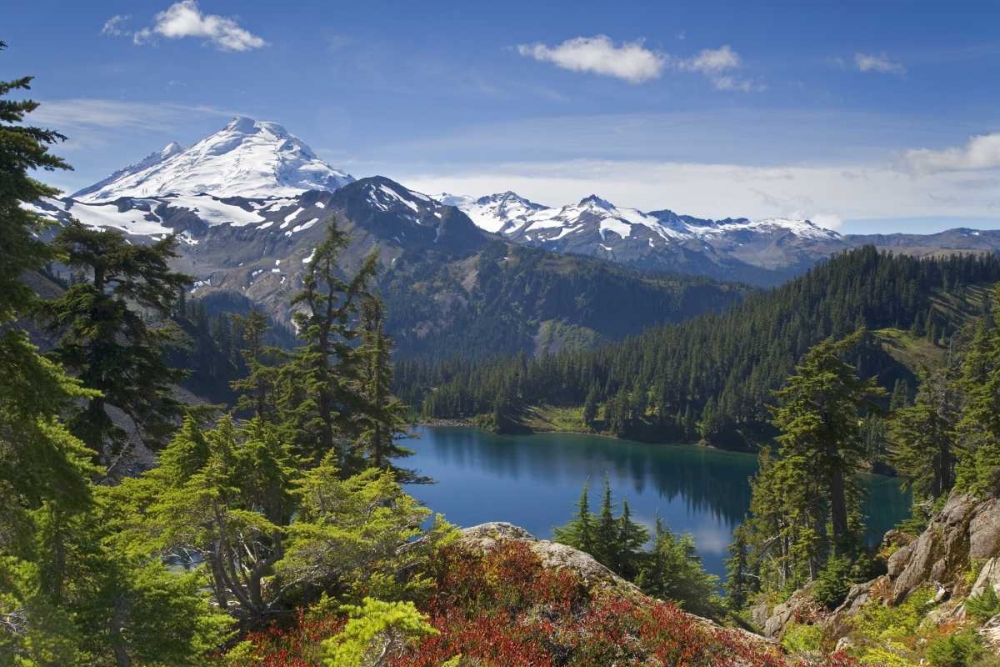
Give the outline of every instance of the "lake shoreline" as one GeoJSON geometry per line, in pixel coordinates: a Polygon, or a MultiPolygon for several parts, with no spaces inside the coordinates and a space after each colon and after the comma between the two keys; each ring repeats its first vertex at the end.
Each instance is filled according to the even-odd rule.
{"type": "Polygon", "coordinates": [[[492,435],[514,436],[519,435],[563,434],[603,438],[623,442],[644,444],[644,445],[669,447],[684,446],[700,447],[714,451],[755,456],[757,452],[722,448],[703,441],[695,442],[654,442],[624,438],[606,433],[570,429],[550,428],[531,428],[530,432],[507,434],[499,434],[470,420],[460,419],[435,419],[415,421],[411,426],[415,428],[427,427],[436,428],[440,427],[451,428],[467,428],[479,430],[492,435]]]}

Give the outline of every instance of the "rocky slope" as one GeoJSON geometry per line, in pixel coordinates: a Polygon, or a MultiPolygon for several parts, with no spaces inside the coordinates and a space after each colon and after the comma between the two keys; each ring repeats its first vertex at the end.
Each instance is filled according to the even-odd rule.
{"type": "Polygon", "coordinates": [[[607,262],[553,253],[521,246],[478,229],[464,213],[383,177],[359,180],[335,191],[310,191],[293,197],[247,198],[199,194],[120,198],[108,203],[49,198],[34,204],[35,211],[60,222],[74,217],[89,226],[122,230],[137,243],[177,233],[180,240],[177,267],[195,278],[192,298],[211,298],[235,294],[261,306],[278,322],[290,323],[290,299],[299,290],[310,256],[325,235],[327,224],[335,218],[353,239],[343,257],[343,270],[354,271],[370,251],[378,251],[381,267],[378,284],[389,305],[389,329],[401,357],[468,358],[523,351],[533,354],[570,346],[589,346],[638,332],[649,325],[678,321],[709,310],[721,310],[742,296],[744,289],[694,278],[639,275],[607,262]]]}
{"type": "Polygon", "coordinates": [[[809,587],[796,592],[789,600],[772,608],[764,604],[754,610],[754,619],[768,637],[779,640],[797,624],[816,625],[821,631],[826,648],[848,649],[856,655],[864,655],[866,651],[887,650],[899,655],[900,664],[916,664],[923,648],[937,637],[976,631],[982,637],[985,647],[1000,655],[1000,605],[982,617],[969,611],[969,599],[983,595],[989,589],[1000,595],[1000,499],[978,500],[963,493],[954,493],[921,534],[914,536],[894,530],[886,534],[881,552],[886,572],[875,579],[852,586],[844,602],[836,610],[828,611],[814,601],[809,587]],[[900,637],[891,636],[878,625],[882,619],[890,619],[900,637]]]}

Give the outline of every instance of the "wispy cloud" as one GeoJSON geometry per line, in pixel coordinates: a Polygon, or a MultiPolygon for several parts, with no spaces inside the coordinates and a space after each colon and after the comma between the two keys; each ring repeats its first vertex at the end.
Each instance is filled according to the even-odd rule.
{"type": "Polygon", "coordinates": [[[518,45],[517,50],[519,54],[539,61],[552,63],[559,67],[572,71],[591,73],[618,78],[634,84],[642,83],[659,77],[666,63],[666,57],[662,54],[646,48],[642,40],[626,42],[617,47],[609,37],[603,35],[592,37],[578,37],[567,40],[556,46],[551,47],[541,43],[518,45]]]}
{"type": "Polygon", "coordinates": [[[105,24],[101,34],[118,36],[129,35],[137,45],[152,43],[158,38],[172,39],[199,38],[219,50],[241,52],[260,48],[268,45],[265,40],[240,26],[234,18],[203,13],[195,0],[182,0],[155,15],[153,24],[134,32],[125,30],[124,25],[129,16],[118,15],[111,17],[105,24]]]}
{"type": "Polygon", "coordinates": [[[541,43],[519,45],[516,50],[520,55],[544,62],[549,62],[567,70],[615,77],[633,84],[643,83],[659,77],[665,69],[701,74],[709,79],[717,90],[751,92],[765,90],[765,85],[733,74],[743,66],[741,56],[727,44],[715,49],[706,49],[689,58],[681,58],[647,48],[642,40],[625,42],[618,46],[608,36],[600,35],[594,37],[576,37],[552,47],[541,43]]]}
{"type": "Polygon", "coordinates": [[[942,150],[934,150],[925,148],[910,150],[904,154],[904,161],[907,166],[916,171],[925,173],[949,171],[960,171],[994,169],[1000,167],[1000,132],[971,137],[963,146],[950,147],[942,150]]]}
{"type": "Polygon", "coordinates": [[[764,85],[746,78],[735,76],[732,72],[741,68],[743,63],[741,57],[728,44],[716,49],[707,49],[703,50],[693,57],[676,61],[675,65],[678,69],[703,74],[710,80],[716,89],[724,91],[757,92],[766,89],[764,85]]]}
{"type": "Polygon", "coordinates": [[[130,34],[125,28],[125,25],[131,16],[128,15],[115,15],[107,20],[101,30],[101,34],[111,36],[120,36],[130,34]]]}
{"type": "Polygon", "coordinates": [[[32,119],[65,132],[77,130],[144,130],[159,131],[174,126],[182,126],[186,117],[193,113],[220,116],[237,116],[238,112],[207,106],[129,102],[104,99],[78,98],[44,101],[32,115],[32,119]]]}
{"type": "Polygon", "coordinates": [[[163,104],[131,102],[116,100],[85,98],[42,101],[38,109],[32,113],[32,119],[42,125],[59,131],[68,136],[69,140],[60,146],[60,151],[74,152],[81,151],[95,152],[122,141],[123,136],[143,141],[147,139],[168,137],[172,139],[187,130],[195,119],[244,115],[236,111],[201,105],[163,104]]]}
{"type": "Polygon", "coordinates": [[[859,52],[855,54],[854,61],[856,66],[859,71],[899,75],[905,74],[906,70],[905,66],[898,62],[891,60],[885,53],[879,54],[868,54],[859,52]]]}

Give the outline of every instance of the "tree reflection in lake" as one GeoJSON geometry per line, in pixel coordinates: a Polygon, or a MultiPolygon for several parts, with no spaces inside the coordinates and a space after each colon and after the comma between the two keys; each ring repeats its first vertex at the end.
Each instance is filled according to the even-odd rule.
{"type": "MultiPolygon", "coordinates": [[[[410,487],[411,493],[461,527],[491,521],[506,521],[522,526],[540,538],[550,537],[552,527],[568,521],[583,484],[588,480],[597,493],[605,475],[609,476],[616,499],[627,497],[635,519],[651,526],[658,514],[674,531],[692,533],[709,572],[724,574],[724,559],[733,528],[741,521],[750,501],[749,478],[756,472],[756,457],[689,445],[655,445],[593,436],[569,434],[539,434],[527,436],[497,436],[477,429],[450,427],[419,428],[420,438],[405,443],[418,453],[405,463],[436,480],[437,484],[410,487]]],[[[867,506],[871,539],[878,539],[883,532],[905,517],[910,502],[895,479],[866,476],[864,483],[869,492],[867,506]]],[[[600,502],[595,492],[591,504],[600,502]]]]}

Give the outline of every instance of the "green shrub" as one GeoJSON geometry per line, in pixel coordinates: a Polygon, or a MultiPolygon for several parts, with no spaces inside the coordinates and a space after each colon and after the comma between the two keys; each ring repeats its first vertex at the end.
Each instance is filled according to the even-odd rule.
{"type": "Polygon", "coordinates": [[[970,616],[980,622],[984,622],[1000,613],[1000,599],[992,585],[988,585],[982,593],[968,598],[965,603],[965,610],[970,616]]]}
{"type": "Polygon", "coordinates": [[[924,587],[911,593],[903,603],[896,607],[884,606],[876,600],[868,602],[852,620],[853,626],[862,638],[877,641],[902,640],[910,639],[916,635],[920,622],[928,610],[934,593],[924,587]]]}
{"type": "Polygon", "coordinates": [[[964,631],[935,639],[927,647],[925,656],[933,667],[970,667],[981,655],[983,651],[979,638],[974,630],[969,629],[964,631]]]}
{"type": "Polygon", "coordinates": [[[820,650],[823,637],[822,631],[817,626],[793,623],[786,630],[782,642],[782,646],[791,653],[799,653],[812,652],[820,650]]]}
{"type": "Polygon", "coordinates": [[[847,558],[837,557],[829,560],[817,577],[813,595],[814,599],[828,608],[833,609],[843,602],[849,591],[852,579],[851,574],[852,564],[847,558]]]}

